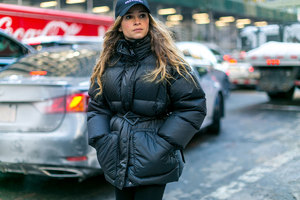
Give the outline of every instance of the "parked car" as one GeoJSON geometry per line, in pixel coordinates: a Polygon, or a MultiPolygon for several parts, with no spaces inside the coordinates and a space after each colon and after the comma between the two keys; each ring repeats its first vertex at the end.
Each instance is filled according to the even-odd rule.
{"type": "Polygon", "coordinates": [[[235,63],[232,63],[228,64],[228,67],[227,72],[232,88],[251,88],[255,89],[258,83],[259,76],[259,72],[252,67],[252,65],[246,62],[239,62],[235,63]]]}
{"type": "MultiPolygon", "coordinates": [[[[70,177],[82,179],[94,175],[102,173],[96,157],[96,151],[88,145],[87,134],[86,111],[89,98],[87,92],[90,84],[89,79],[100,51],[98,47],[90,46],[80,46],[76,49],[72,48],[53,48],[23,57],[0,73],[0,113],[6,113],[0,115],[0,171],[4,173],[17,173],[43,175],[51,177],[60,177],[65,178],[70,177]]],[[[223,97],[217,81],[212,79],[209,71],[205,67],[192,65],[197,73],[197,78],[206,93],[207,103],[207,116],[201,128],[211,127],[212,131],[217,132],[220,127],[220,119],[223,114],[223,97]]]]}
{"type": "Polygon", "coordinates": [[[203,44],[199,42],[184,41],[182,42],[177,42],[176,44],[179,49],[183,52],[184,56],[188,58],[189,57],[200,60],[199,62],[206,63],[205,65],[210,72],[210,73],[214,74],[217,79],[220,83],[222,88],[223,96],[224,97],[226,98],[230,93],[230,84],[229,79],[226,73],[223,71],[219,69],[222,64],[214,54],[208,47],[203,44]]]}
{"type": "Polygon", "coordinates": [[[71,49],[61,48],[29,55],[20,59],[6,70],[0,73],[0,113],[6,113],[0,115],[0,172],[14,172],[18,173],[44,175],[52,177],[76,177],[82,179],[90,175],[101,173],[94,149],[89,146],[87,140],[86,113],[89,98],[87,92],[89,85],[89,78],[96,60],[99,55],[99,49],[95,47],[80,47],[77,49],[71,49]]]}
{"type": "Polygon", "coordinates": [[[22,57],[27,54],[36,51],[31,47],[29,46],[24,44],[16,39],[12,36],[6,33],[0,29],[0,71],[2,71],[6,65],[14,63],[18,59],[22,57]]]}
{"type": "Polygon", "coordinates": [[[221,84],[217,79],[214,72],[207,69],[207,63],[205,60],[201,61],[197,59],[189,57],[185,57],[185,59],[189,64],[192,68],[195,73],[196,77],[204,91],[206,95],[207,103],[207,114],[203,123],[201,127],[203,129],[207,129],[208,133],[215,135],[219,134],[221,129],[221,120],[225,115],[225,99],[221,84]]]}

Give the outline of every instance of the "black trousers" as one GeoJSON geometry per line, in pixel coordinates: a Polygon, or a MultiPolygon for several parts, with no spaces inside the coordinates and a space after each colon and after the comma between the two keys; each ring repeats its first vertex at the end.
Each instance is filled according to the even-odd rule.
{"type": "Polygon", "coordinates": [[[115,188],[115,192],[116,200],[162,200],[166,184],[163,185],[149,185],[133,187],[124,188],[121,190],[120,190],[117,188],[115,188]]]}

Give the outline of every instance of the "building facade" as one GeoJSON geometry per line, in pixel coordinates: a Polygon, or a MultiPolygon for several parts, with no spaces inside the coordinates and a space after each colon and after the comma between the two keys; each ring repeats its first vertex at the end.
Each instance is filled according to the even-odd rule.
{"type": "MultiPolygon", "coordinates": [[[[223,0],[148,0],[153,16],[164,22],[174,33],[176,40],[182,41],[184,40],[203,41],[217,44],[225,49],[231,50],[236,48],[236,40],[240,29],[246,26],[251,25],[261,26],[272,23],[280,23],[297,20],[297,14],[280,9],[276,7],[271,7],[268,5],[283,2],[294,1],[296,4],[299,0],[223,0]]],[[[113,10],[116,0],[28,0],[0,0],[0,3],[5,3],[36,7],[40,7],[50,9],[59,9],[68,11],[88,13],[103,15],[114,16],[113,10]]]]}

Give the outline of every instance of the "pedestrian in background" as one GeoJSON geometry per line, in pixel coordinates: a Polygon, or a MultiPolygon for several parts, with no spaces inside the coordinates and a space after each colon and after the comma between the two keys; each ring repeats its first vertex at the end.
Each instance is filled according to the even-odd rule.
{"type": "Polygon", "coordinates": [[[104,173],[106,180],[115,186],[116,200],[161,200],[167,183],[179,180],[183,167],[183,156],[182,151],[200,127],[206,114],[206,104],[205,95],[201,87],[193,77],[191,70],[177,49],[169,32],[162,23],[156,20],[151,16],[149,6],[146,0],[118,0],[115,9],[115,22],[105,35],[104,39],[103,50],[91,76],[91,86],[89,90],[90,100],[88,111],[88,128],[89,144],[96,149],[98,160],[104,173]]]}

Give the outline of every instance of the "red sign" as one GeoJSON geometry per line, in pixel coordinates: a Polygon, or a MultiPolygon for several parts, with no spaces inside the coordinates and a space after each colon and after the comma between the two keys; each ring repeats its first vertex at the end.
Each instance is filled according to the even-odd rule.
{"type": "Polygon", "coordinates": [[[45,9],[30,7],[5,4],[0,3],[0,28],[16,37],[21,40],[39,36],[98,36],[102,37],[109,27],[114,21],[112,17],[94,15],[92,14],[77,13],[57,10],[45,9]]]}

